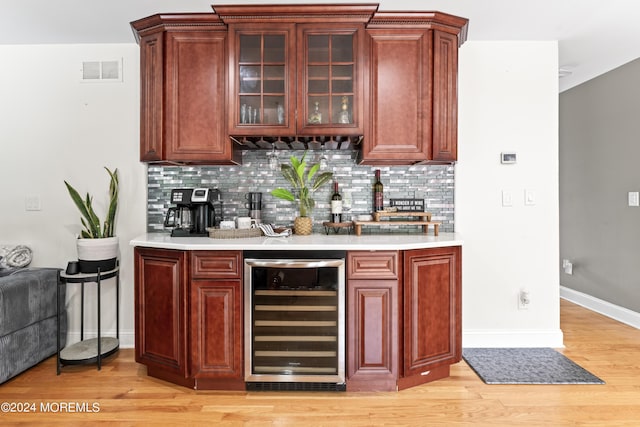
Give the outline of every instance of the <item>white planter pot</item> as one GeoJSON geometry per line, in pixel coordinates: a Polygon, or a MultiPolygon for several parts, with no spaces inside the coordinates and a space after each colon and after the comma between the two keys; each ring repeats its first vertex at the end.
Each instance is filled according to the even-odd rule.
{"type": "Polygon", "coordinates": [[[80,273],[94,273],[98,271],[109,271],[116,267],[119,249],[119,241],[117,236],[113,237],[96,239],[77,239],[77,246],[78,258],[80,265],[80,273]]]}

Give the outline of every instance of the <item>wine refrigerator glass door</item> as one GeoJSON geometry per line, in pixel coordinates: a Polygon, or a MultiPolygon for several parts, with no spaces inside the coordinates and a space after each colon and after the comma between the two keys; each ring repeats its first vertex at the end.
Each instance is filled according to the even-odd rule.
{"type": "Polygon", "coordinates": [[[344,260],[283,260],[245,259],[245,326],[251,329],[245,336],[245,381],[250,382],[292,382],[345,383],[345,333],[344,260]]]}

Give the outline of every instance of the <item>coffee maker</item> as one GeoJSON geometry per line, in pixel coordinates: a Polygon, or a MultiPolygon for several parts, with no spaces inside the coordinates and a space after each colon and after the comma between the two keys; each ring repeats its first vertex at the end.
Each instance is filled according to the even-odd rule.
{"type": "Polygon", "coordinates": [[[171,203],[177,205],[168,209],[165,219],[164,226],[172,228],[171,237],[186,237],[209,236],[207,228],[216,226],[219,222],[222,216],[222,203],[219,190],[207,188],[197,188],[193,189],[173,189],[171,192],[171,203]]]}

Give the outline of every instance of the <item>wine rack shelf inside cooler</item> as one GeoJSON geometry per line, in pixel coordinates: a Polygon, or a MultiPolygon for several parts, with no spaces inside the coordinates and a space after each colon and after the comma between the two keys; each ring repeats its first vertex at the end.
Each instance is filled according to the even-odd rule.
{"type": "Polygon", "coordinates": [[[339,305],[338,292],[334,290],[299,289],[255,290],[253,297],[253,374],[284,375],[334,375],[338,373],[339,341],[339,305]]]}

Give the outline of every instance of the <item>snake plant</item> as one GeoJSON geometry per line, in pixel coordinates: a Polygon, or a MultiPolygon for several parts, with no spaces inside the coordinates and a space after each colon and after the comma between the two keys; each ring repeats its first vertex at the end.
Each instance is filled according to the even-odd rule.
{"type": "Polygon", "coordinates": [[[73,201],[79,210],[82,216],[81,221],[84,228],[81,232],[81,237],[90,239],[114,237],[114,230],[115,220],[118,204],[118,172],[117,168],[113,171],[105,167],[110,176],[109,195],[110,200],[106,217],[103,224],[93,209],[93,198],[87,193],[84,200],[80,195],[66,180],[64,182],[73,201]]]}

